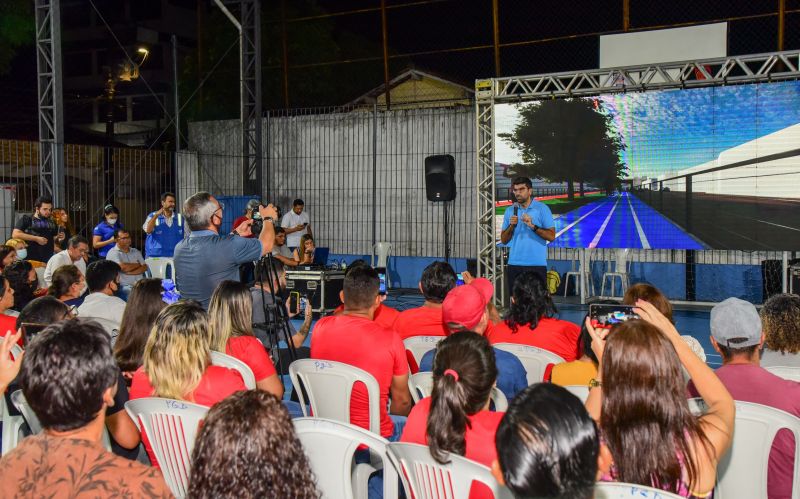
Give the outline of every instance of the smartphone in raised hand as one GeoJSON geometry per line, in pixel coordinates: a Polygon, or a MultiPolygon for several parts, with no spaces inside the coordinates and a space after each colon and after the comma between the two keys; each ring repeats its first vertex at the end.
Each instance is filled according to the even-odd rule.
{"type": "Polygon", "coordinates": [[[639,317],[635,312],[633,306],[617,304],[590,304],[589,311],[590,321],[594,327],[606,328],[610,328],[616,325],[632,319],[638,319],[639,317]]]}

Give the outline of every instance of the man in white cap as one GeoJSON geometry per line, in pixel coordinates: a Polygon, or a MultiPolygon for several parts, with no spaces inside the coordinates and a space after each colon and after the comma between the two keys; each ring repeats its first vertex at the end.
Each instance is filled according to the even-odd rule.
{"type": "MultiPolygon", "coordinates": [[[[722,356],[723,366],[716,370],[716,374],[731,394],[735,400],[756,403],[772,407],[800,417],[800,383],[787,380],[774,375],[760,367],[760,352],[764,342],[761,320],[753,304],[737,298],[729,298],[713,307],[710,316],[711,342],[715,350],[722,356]]],[[[768,468],[768,499],[789,499],[792,495],[793,470],[794,444],[790,432],[779,432],[770,452],[768,468]]],[[[699,396],[691,381],[688,389],[694,397],[699,396]]]]}

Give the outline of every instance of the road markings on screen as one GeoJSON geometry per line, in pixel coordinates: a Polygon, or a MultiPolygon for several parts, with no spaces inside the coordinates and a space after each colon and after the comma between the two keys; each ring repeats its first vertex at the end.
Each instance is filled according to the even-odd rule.
{"type": "Polygon", "coordinates": [[[631,197],[629,193],[626,193],[626,198],[633,217],[633,218],[643,249],[651,249],[650,244],[646,236],[631,202],[631,197]]]}
{"type": "Polygon", "coordinates": [[[558,238],[560,236],[571,229],[583,220],[602,207],[606,204],[605,202],[597,204],[599,205],[584,215],[565,227],[557,233],[554,239],[558,238]]]}
{"type": "Polygon", "coordinates": [[[616,200],[612,208],[590,244],[589,244],[588,248],[596,248],[605,230],[608,225],[611,218],[622,196],[618,195],[616,200]]]}

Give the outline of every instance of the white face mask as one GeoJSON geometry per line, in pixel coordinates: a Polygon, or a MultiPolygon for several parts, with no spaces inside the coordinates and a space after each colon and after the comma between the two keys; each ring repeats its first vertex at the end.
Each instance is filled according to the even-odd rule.
{"type": "Polygon", "coordinates": [[[25,248],[21,249],[16,250],[17,259],[20,260],[22,260],[26,258],[27,256],[27,249],[25,248]]]}
{"type": "Polygon", "coordinates": [[[114,225],[117,221],[119,219],[115,218],[107,218],[107,221],[109,225],[114,225]]]}

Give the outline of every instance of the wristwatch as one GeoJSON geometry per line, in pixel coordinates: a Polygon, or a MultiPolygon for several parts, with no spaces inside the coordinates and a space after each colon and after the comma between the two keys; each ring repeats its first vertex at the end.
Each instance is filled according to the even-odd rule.
{"type": "Polygon", "coordinates": [[[533,224],[532,230],[535,232],[540,228],[535,224],[533,224]]]}
{"type": "Polygon", "coordinates": [[[589,388],[593,388],[602,387],[602,381],[594,378],[592,378],[589,382],[589,388]]]}

